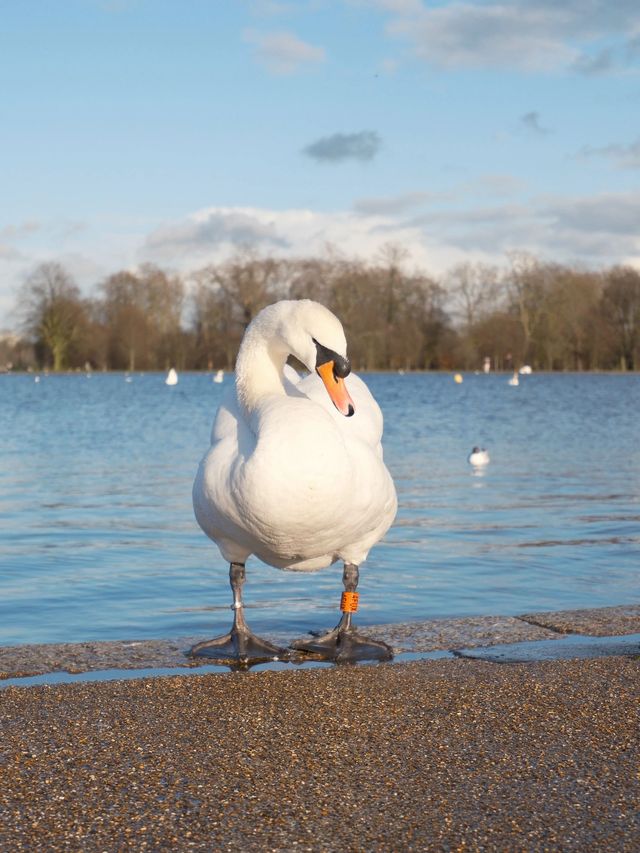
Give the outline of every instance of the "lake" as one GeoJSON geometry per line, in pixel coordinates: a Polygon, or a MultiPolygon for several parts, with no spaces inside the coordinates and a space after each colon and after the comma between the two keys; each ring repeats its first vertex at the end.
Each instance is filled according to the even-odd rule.
{"type": "MultiPolygon", "coordinates": [[[[385,458],[397,485],[400,507],[396,522],[361,570],[359,624],[614,605],[640,601],[640,379],[639,375],[537,374],[521,377],[519,387],[509,387],[506,375],[465,375],[461,385],[449,374],[363,374],[385,415],[385,458]],[[466,461],[473,445],[487,446],[492,462],[479,474],[466,461]]],[[[198,527],[191,512],[191,485],[199,460],[208,447],[212,419],[230,374],[220,386],[208,374],[182,374],[176,387],[165,386],[163,374],[151,373],[54,376],[0,375],[0,644],[213,635],[227,629],[231,618],[227,563],[198,527]]],[[[312,574],[283,573],[252,558],[247,565],[246,604],[252,629],[296,638],[311,628],[326,628],[337,622],[342,570],[340,565],[312,574]]]]}

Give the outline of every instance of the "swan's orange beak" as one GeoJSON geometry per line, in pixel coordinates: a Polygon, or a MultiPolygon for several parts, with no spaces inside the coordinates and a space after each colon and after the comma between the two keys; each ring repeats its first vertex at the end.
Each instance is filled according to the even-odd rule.
{"type": "Polygon", "coordinates": [[[353,416],[355,409],[352,400],[348,392],[343,378],[335,375],[334,368],[334,361],[330,360],[316,367],[316,371],[322,380],[329,395],[332,401],[340,413],[347,417],[353,416]]]}

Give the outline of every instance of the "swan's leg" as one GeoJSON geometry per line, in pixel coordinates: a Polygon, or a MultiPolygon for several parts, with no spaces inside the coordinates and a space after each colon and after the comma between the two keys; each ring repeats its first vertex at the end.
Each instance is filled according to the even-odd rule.
{"type": "Polygon", "coordinates": [[[242,590],[245,580],[245,565],[240,563],[231,563],[229,572],[230,582],[233,593],[233,604],[234,618],[232,627],[229,633],[216,638],[198,643],[190,649],[189,656],[215,659],[232,660],[242,664],[248,664],[278,659],[288,655],[287,651],[255,636],[249,629],[245,620],[242,596],[242,590]]]}
{"type": "Polygon", "coordinates": [[[301,639],[291,643],[291,649],[309,653],[316,657],[341,663],[362,660],[390,660],[393,655],[392,648],[385,643],[361,635],[352,624],[352,614],[357,608],[357,595],[356,590],[359,578],[358,566],[345,562],[343,576],[344,591],[341,602],[342,616],[337,626],[326,634],[308,639],[301,639]]]}

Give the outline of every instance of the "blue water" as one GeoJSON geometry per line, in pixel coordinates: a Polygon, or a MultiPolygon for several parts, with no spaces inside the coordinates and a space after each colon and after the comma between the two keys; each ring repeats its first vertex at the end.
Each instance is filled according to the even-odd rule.
{"type": "MultiPolygon", "coordinates": [[[[464,615],[503,614],[640,602],[640,375],[531,375],[513,389],[504,375],[466,375],[460,386],[447,374],[371,374],[365,377],[385,414],[385,458],[397,484],[400,507],[396,522],[361,570],[359,624],[464,615]],[[475,475],[465,460],[474,443],[488,447],[492,461],[484,473],[475,475]]],[[[43,377],[0,375],[0,644],[211,635],[227,629],[231,615],[227,565],[193,520],[190,493],[196,466],[207,447],[212,419],[223,388],[205,374],[183,374],[177,387],[165,387],[163,375],[92,375],[43,377]]],[[[341,587],[341,566],[310,575],[284,573],[250,560],[244,598],[253,630],[294,636],[336,623],[341,587]]]]}

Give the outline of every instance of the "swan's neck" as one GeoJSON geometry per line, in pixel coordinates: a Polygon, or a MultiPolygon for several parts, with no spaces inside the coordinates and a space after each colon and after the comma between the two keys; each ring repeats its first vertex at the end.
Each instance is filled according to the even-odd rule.
{"type": "Polygon", "coordinates": [[[289,353],[282,343],[274,338],[270,340],[249,330],[245,335],[236,361],[236,386],[239,403],[250,418],[265,398],[272,395],[285,395],[283,380],[283,369],[289,353]]]}

